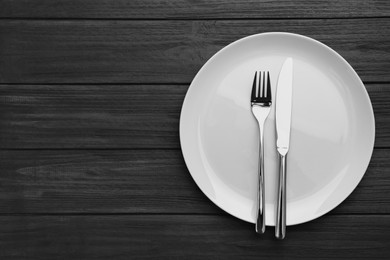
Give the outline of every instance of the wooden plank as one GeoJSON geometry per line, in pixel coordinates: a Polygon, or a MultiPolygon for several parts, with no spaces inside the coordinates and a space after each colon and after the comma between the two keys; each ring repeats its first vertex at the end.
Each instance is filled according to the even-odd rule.
{"type": "MultiPolygon", "coordinates": [[[[179,122],[181,106],[189,85],[0,85],[0,148],[15,149],[26,148],[31,149],[40,148],[65,148],[69,149],[80,148],[92,148],[96,149],[107,148],[180,148],[179,139],[179,122]]],[[[376,147],[390,147],[390,88],[389,84],[367,84],[367,89],[372,101],[376,119],[376,147]]]]}
{"type": "Polygon", "coordinates": [[[146,1],[138,0],[127,1],[123,0],[85,0],[81,1],[73,0],[37,0],[33,1],[25,0],[0,0],[0,18],[7,18],[99,18],[132,19],[230,19],[281,18],[323,18],[346,17],[381,17],[390,15],[390,6],[388,1],[384,0],[370,0],[366,1],[358,0],[346,0],[342,1],[334,0],[329,1],[321,0],[308,1],[300,0],[248,0],[244,2],[239,2],[231,0],[199,1],[194,1],[178,0],[174,1],[164,0],[150,0],[146,1]]]}
{"type": "Polygon", "coordinates": [[[356,259],[389,259],[390,253],[390,216],[327,216],[309,223],[296,226],[288,227],[286,239],[282,241],[274,239],[274,228],[269,228],[263,236],[257,236],[254,231],[254,225],[246,223],[229,216],[216,216],[178,215],[152,216],[148,215],[124,216],[110,215],[112,216],[0,216],[0,256],[4,259],[109,259],[212,259],[356,259]]]}
{"type": "Polygon", "coordinates": [[[284,20],[179,21],[163,21],[73,20],[1,20],[0,25],[0,83],[168,83],[187,83],[191,81],[198,70],[212,55],[226,45],[242,37],[253,34],[272,31],[284,31],[307,35],[323,42],[336,50],[350,62],[365,82],[390,82],[390,18],[376,19],[284,20]]]}
{"type": "Polygon", "coordinates": [[[165,151],[161,150],[149,151],[120,151],[116,150],[102,151],[60,151],[0,151],[1,173],[0,212],[15,213],[72,213],[76,212],[111,213],[150,213],[193,212],[215,212],[214,208],[202,194],[193,181],[185,166],[180,151],[165,151]]]}
{"type": "Polygon", "coordinates": [[[375,121],[375,147],[390,147],[390,111],[388,107],[390,96],[390,88],[389,84],[365,84],[367,90],[372,104],[374,113],[375,121]]]}
{"type": "Polygon", "coordinates": [[[0,148],[7,148],[161,148],[180,148],[178,130],[181,105],[188,86],[167,86],[163,85],[135,86],[110,86],[106,85],[86,86],[79,85],[75,86],[27,86],[2,85],[0,89],[0,148]]]}
{"type": "MultiPolygon", "coordinates": [[[[151,213],[222,214],[226,214],[206,198],[194,182],[185,165],[180,151],[172,150],[121,150],[89,151],[71,150],[35,151],[22,150],[18,151],[0,151],[0,213],[6,214],[43,213],[151,213]]],[[[348,214],[352,213],[377,214],[390,213],[390,180],[388,175],[390,150],[386,149],[379,149],[374,152],[371,163],[362,181],[352,195],[330,214],[348,214]]]]}

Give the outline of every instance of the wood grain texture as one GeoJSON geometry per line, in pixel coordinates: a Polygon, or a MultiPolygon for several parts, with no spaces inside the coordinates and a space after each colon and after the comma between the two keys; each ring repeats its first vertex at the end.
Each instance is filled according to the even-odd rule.
{"type": "Polygon", "coordinates": [[[188,86],[162,85],[151,85],[115,86],[103,85],[88,86],[84,85],[68,86],[43,86],[27,85],[23,86],[3,85],[0,89],[0,147],[5,148],[180,148],[178,133],[180,110],[188,86]]]}
{"type": "Polygon", "coordinates": [[[342,1],[334,0],[314,0],[309,1],[299,0],[256,0],[238,1],[230,0],[200,1],[178,0],[173,1],[167,0],[134,0],[130,1],[122,0],[36,0],[32,1],[26,0],[0,0],[0,17],[5,18],[99,18],[132,19],[222,19],[289,18],[326,18],[341,17],[345,18],[358,17],[377,17],[390,16],[390,6],[389,1],[383,0],[346,0],[342,1]]]}
{"type": "MultiPolygon", "coordinates": [[[[6,149],[65,148],[69,149],[86,148],[102,149],[107,148],[180,148],[179,137],[179,121],[181,108],[188,85],[0,85],[0,148],[6,149]]],[[[376,121],[376,147],[390,147],[390,84],[366,84],[373,105],[376,121]]]]}
{"type": "MultiPolygon", "coordinates": [[[[0,176],[0,213],[12,214],[37,213],[54,213],[58,214],[69,213],[146,213],[226,214],[207,199],[196,185],[186,167],[180,151],[156,150],[146,150],[73,151],[25,151],[0,151],[0,158],[1,171],[0,176]]],[[[375,151],[370,165],[362,181],[350,197],[329,214],[347,214],[351,213],[374,214],[390,213],[390,176],[388,175],[390,150],[386,149],[381,149],[375,151]]]]}
{"type": "Polygon", "coordinates": [[[364,81],[377,82],[390,82],[390,17],[381,19],[281,20],[163,21],[141,21],[81,20],[77,21],[65,20],[1,20],[0,25],[0,83],[168,83],[189,83],[199,69],[210,57],[227,44],[248,35],[272,31],[284,31],[306,35],[321,41],[334,49],[348,60],[364,81]]]}
{"type": "Polygon", "coordinates": [[[0,216],[0,256],[4,259],[131,259],[268,259],[386,259],[390,253],[390,216],[327,216],[306,224],[288,227],[286,239],[282,241],[276,240],[273,235],[273,228],[268,228],[268,232],[261,236],[257,236],[254,231],[254,225],[246,223],[229,216],[177,216],[173,215],[157,216],[123,216],[0,216]]]}

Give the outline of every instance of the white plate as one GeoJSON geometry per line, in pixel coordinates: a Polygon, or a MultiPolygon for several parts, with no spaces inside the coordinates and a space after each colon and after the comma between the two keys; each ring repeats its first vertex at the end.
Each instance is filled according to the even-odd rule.
{"type": "MultiPolygon", "coordinates": [[[[287,33],[263,33],[243,38],[222,49],[205,64],[195,77],[186,95],[180,116],[180,138],[182,150],[187,166],[194,180],[206,196],[223,210],[243,220],[254,223],[257,181],[258,149],[258,128],[250,106],[250,96],[254,72],[258,70],[269,70],[274,98],[278,73],[287,56],[294,59],[292,121],[290,150],[287,159],[287,225],[294,225],[312,220],[330,211],[348,197],[358,184],[366,170],[372,154],[375,134],[374,117],[371,102],[363,84],[353,68],[337,53],[325,45],[308,37],[287,33]]],[[[274,225],[278,164],[275,142],[275,115],[273,106],[265,127],[265,155],[266,225],[274,225]]]]}

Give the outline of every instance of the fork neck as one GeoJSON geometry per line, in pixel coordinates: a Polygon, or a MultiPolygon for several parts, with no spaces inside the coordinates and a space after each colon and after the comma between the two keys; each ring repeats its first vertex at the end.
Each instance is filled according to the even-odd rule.
{"type": "Polygon", "coordinates": [[[252,106],[252,112],[261,127],[264,123],[270,112],[271,108],[270,106],[265,106],[257,105],[257,104],[252,106]]]}

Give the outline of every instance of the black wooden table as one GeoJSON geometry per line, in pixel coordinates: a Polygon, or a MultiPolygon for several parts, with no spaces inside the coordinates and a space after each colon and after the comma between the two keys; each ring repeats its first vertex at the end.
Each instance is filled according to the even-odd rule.
{"type": "Polygon", "coordinates": [[[375,258],[390,258],[390,0],[333,1],[275,0],[246,1],[222,0],[215,1],[123,0],[0,0],[0,259],[105,259],[162,258],[263,259],[267,257],[276,259],[375,258]],[[306,35],[321,41],[337,51],[349,61],[364,81],[374,108],[376,123],[376,143],[371,163],[361,183],[348,199],[327,215],[308,223],[288,228],[286,240],[275,241],[272,228],[263,236],[255,236],[254,226],[226,214],[206,198],[193,181],[184,163],[180,149],[178,130],[181,105],[191,80],[204,63],[222,47],[244,36],[270,31],[285,31],[306,35]]]}

